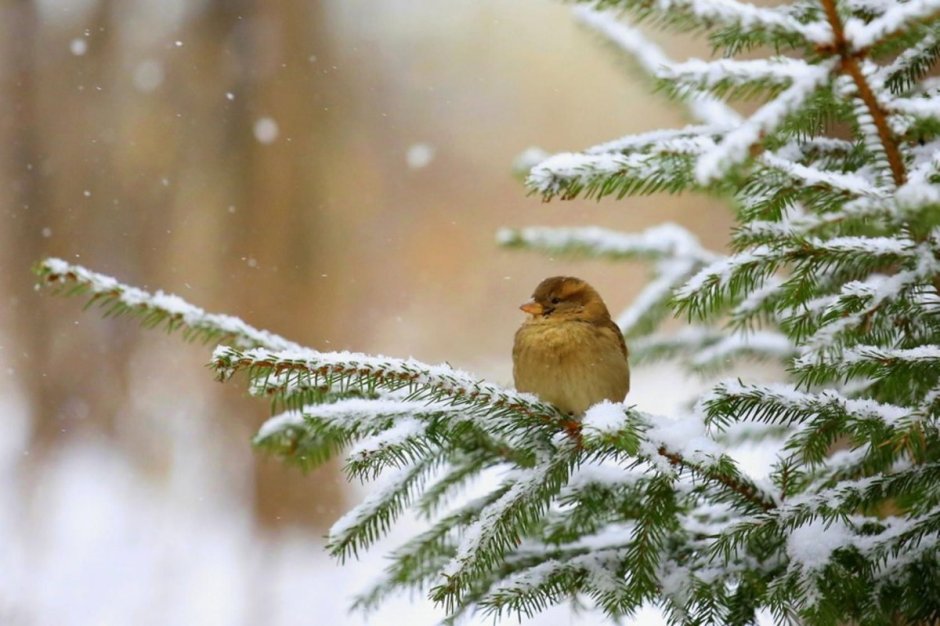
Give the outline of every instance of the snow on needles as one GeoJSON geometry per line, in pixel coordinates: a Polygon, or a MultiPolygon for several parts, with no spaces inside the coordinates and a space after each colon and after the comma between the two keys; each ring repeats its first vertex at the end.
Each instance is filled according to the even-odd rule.
{"type": "Polygon", "coordinates": [[[814,570],[825,566],[834,551],[851,544],[853,534],[851,530],[844,522],[837,520],[825,521],[821,519],[816,519],[791,531],[787,539],[787,554],[792,562],[799,564],[805,570],[814,570]]]}
{"type": "Polygon", "coordinates": [[[627,422],[627,416],[625,412],[625,406],[621,403],[615,403],[605,400],[589,408],[586,412],[582,421],[582,429],[585,435],[600,434],[612,434],[624,428],[627,422]]]}
{"type": "Polygon", "coordinates": [[[527,227],[520,229],[502,229],[497,234],[497,239],[502,245],[522,244],[528,247],[554,252],[576,250],[594,256],[623,256],[685,258],[706,262],[714,261],[718,256],[703,249],[696,238],[683,227],[667,222],[638,233],[623,233],[599,227],[558,228],[554,227],[527,227]]]}
{"type": "Polygon", "coordinates": [[[852,18],[846,21],[844,29],[845,39],[850,42],[854,50],[859,51],[867,48],[879,41],[903,28],[907,23],[930,16],[940,10],[940,0],[910,0],[906,2],[896,2],[878,18],[866,23],[856,18],[852,18]]]}
{"type": "Polygon", "coordinates": [[[785,117],[795,112],[818,87],[828,80],[835,65],[835,60],[829,60],[814,66],[807,66],[803,73],[794,77],[791,85],[774,99],[762,106],[743,123],[726,134],[716,147],[699,158],[695,168],[695,177],[700,184],[705,185],[722,176],[728,169],[745,160],[751,147],[760,140],[762,135],[777,128],[785,117]]]}
{"type": "Polygon", "coordinates": [[[204,310],[187,302],[179,296],[158,291],[153,294],[138,288],[120,283],[115,278],[92,271],[57,258],[50,258],[43,261],[41,267],[47,272],[49,277],[62,282],[72,280],[87,287],[92,293],[112,296],[131,309],[159,311],[182,321],[191,328],[211,330],[231,335],[235,344],[245,348],[259,346],[272,350],[294,350],[301,349],[299,345],[268,331],[254,328],[238,318],[229,315],[208,313],[204,310]]]}
{"type": "MultiPolygon", "coordinates": [[[[574,8],[575,17],[581,22],[606,37],[613,43],[632,56],[644,71],[653,76],[658,76],[661,71],[674,63],[664,54],[660,47],[645,37],[642,32],[623,23],[617,19],[617,14],[611,11],[599,11],[588,6],[574,8]]],[[[706,93],[701,93],[690,99],[687,105],[694,116],[704,123],[730,129],[741,121],[741,117],[730,107],[721,101],[706,93]]],[[[723,0],[719,0],[716,4],[721,4],[723,0]]]]}

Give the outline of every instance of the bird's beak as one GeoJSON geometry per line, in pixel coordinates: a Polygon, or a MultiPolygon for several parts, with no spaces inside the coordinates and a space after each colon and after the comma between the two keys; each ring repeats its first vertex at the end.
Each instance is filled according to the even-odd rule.
{"type": "Polygon", "coordinates": [[[533,315],[540,315],[544,313],[544,309],[542,305],[534,301],[530,301],[520,306],[519,308],[526,313],[533,315]]]}

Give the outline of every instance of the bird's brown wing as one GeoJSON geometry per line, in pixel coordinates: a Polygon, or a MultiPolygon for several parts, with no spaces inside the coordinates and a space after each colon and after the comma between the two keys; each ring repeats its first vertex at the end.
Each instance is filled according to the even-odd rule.
{"type": "Polygon", "coordinates": [[[608,317],[600,323],[601,326],[612,331],[619,342],[621,351],[626,359],[628,355],[628,351],[622,331],[613,320],[608,317]]]}

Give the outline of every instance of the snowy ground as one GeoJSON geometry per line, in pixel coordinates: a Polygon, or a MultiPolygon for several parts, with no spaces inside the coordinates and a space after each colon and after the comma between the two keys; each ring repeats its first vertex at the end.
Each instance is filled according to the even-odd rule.
{"type": "MultiPolygon", "coordinates": [[[[4,428],[0,430],[0,469],[5,477],[0,486],[0,624],[189,624],[212,625],[267,624],[435,624],[441,615],[422,598],[396,600],[371,617],[346,612],[351,595],[366,586],[382,566],[383,549],[410,534],[414,522],[401,524],[391,541],[369,552],[362,560],[341,566],[325,557],[320,540],[306,533],[264,538],[255,531],[244,503],[225,495],[193,497],[191,481],[172,479],[159,487],[138,472],[131,461],[100,442],[75,443],[37,476],[17,476],[15,468],[25,440],[25,412],[13,393],[5,393],[4,428]]],[[[666,368],[636,372],[631,399],[646,410],[667,414],[685,401],[697,388],[666,368]]],[[[565,606],[538,617],[533,624],[602,624],[598,615],[575,615],[565,606]]],[[[766,451],[756,451],[743,460],[757,473],[768,459],[766,451]]],[[[658,624],[661,619],[653,609],[638,614],[635,624],[658,624]]],[[[491,623],[480,616],[475,623],[491,623]]]]}

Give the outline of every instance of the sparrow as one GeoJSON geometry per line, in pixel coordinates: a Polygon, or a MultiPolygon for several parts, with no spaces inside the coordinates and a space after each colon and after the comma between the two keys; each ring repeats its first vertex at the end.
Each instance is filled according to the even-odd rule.
{"type": "Polygon", "coordinates": [[[519,306],[528,316],[515,334],[513,352],[513,373],[516,390],[530,392],[572,416],[580,416],[591,406],[604,400],[622,402],[629,390],[628,352],[622,332],[612,320],[605,304],[595,289],[579,278],[559,276],[545,279],[536,287],[531,301],[519,306]]]}

